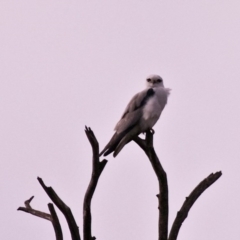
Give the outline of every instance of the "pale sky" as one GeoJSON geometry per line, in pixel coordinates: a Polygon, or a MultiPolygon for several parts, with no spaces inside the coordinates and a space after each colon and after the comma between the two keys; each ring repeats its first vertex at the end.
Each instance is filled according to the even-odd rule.
{"type": "MultiPolygon", "coordinates": [[[[82,234],[82,201],[91,175],[91,149],[84,132],[84,125],[90,126],[94,130],[102,149],[112,136],[114,127],[132,96],[145,88],[145,78],[150,74],[159,74],[164,80],[165,86],[172,89],[168,103],[155,127],[155,148],[168,175],[170,204],[170,226],[184,200],[198,183],[212,172],[222,170],[223,176],[198,199],[191,210],[179,233],[178,240],[195,239],[239,240],[240,236],[239,220],[240,210],[240,176],[239,172],[240,164],[240,93],[240,4],[238,0],[166,1],[155,0],[101,1],[65,1],[1,0],[0,5],[0,77],[1,81],[0,94],[0,141],[1,151],[0,184],[1,192],[0,239],[14,240],[19,239],[32,240],[55,239],[54,232],[50,222],[16,210],[25,200],[34,195],[32,207],[48,212],[47,203],[51,202],[37,181],[37,176],[42,177],[46,184],[52,187],[71,208],[82,234]]],[[[100,179],[93,201],[93,235],[100,240],[157,240],[157,181],[150,164],[143,152],[135,143],[129,143],[115,160],[112,156],[106,157],[109,161],[100,179]]],[[[63,217],[58,211],[66,240],[71,238],[63,217]]]]}

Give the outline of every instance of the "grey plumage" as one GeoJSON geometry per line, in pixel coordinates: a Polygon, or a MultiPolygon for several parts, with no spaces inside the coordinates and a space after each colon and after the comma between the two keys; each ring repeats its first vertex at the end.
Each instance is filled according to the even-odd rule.
{"type": "Polygon", "coordinates": [[[111,153],[114,152],[113,156],[116,157],[117,155],[127,143],[131,141],[133,138],[141,133],[151,129],[159,118],[167,102],[167,98],[171,89],[164,88],[162,78],[157,75],[152,75],[147,78],[147,88],[144,90],[136,94],[131,100],[127,106],[121,118],[117,124],[115,128],[115,133],[109,142],[101,152],[99,156],[103,155],[106,156],[111,153]]]}

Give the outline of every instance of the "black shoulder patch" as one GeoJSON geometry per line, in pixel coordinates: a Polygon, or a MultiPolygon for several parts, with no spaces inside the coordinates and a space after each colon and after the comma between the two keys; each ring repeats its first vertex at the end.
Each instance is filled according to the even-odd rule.
{"type": "Polygon", "coordinates": [[[152,88],[148,88],[150,89],[148,90],[146,95],[143,99],[139,107],[141,107],[145,105],[149,98],[151,98],[155,93],[153,89],[152,88]]]}
{"type": "Polygon", "coordinates": [[[148,88],[150,89],[147,91],[147,96],[153,96],[155,92],[154,91],[152,88],[148,88]]]}
{"type": "MultiPolygon", "coordinates": [[[[134,111],[144,106],[148,100],[150,98],[155,94],[154,90],[151,88],[149,88],[146,94],[146,95],[142,100],[140,104],[141,105],[135,106],[136,107],[132,110],[134,111]]],[[[123,118],[130,112],[128,111],[126,111],[122,117],[123,118]]]]}

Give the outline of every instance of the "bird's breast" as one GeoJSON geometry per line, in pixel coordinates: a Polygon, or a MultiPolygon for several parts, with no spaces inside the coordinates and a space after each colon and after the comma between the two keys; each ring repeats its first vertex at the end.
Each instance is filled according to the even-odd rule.
{"type": "Polygon", "coordinates": [[[163,109],[165,106],[167,102],[168,92],[163,88],[159,88],[155,90],[155,94],[150,98],[149,98],[147,102],[143,108],[143,119],[145,122],[148,128],[152,128],[159,118],[163,109]]]}
{"type": "Polygon", "coordinates": [[[162,108],[156,97],[157,96],[154,96],[150,98],[145,105],[143,109],[143,118],[146,120],[153,118],[159,118],[160,114],[161,114],[162,108]]]}

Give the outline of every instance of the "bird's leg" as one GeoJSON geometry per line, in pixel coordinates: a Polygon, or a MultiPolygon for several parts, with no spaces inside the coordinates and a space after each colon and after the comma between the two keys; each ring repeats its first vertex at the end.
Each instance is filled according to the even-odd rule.
{"type": "Polygon", "coordinates": [[[148,148],[150,147],[151,149],[153,146],[153,136],[155,132],[153,129],[150,129],[146,131],[145,143],[148,148]]]}

